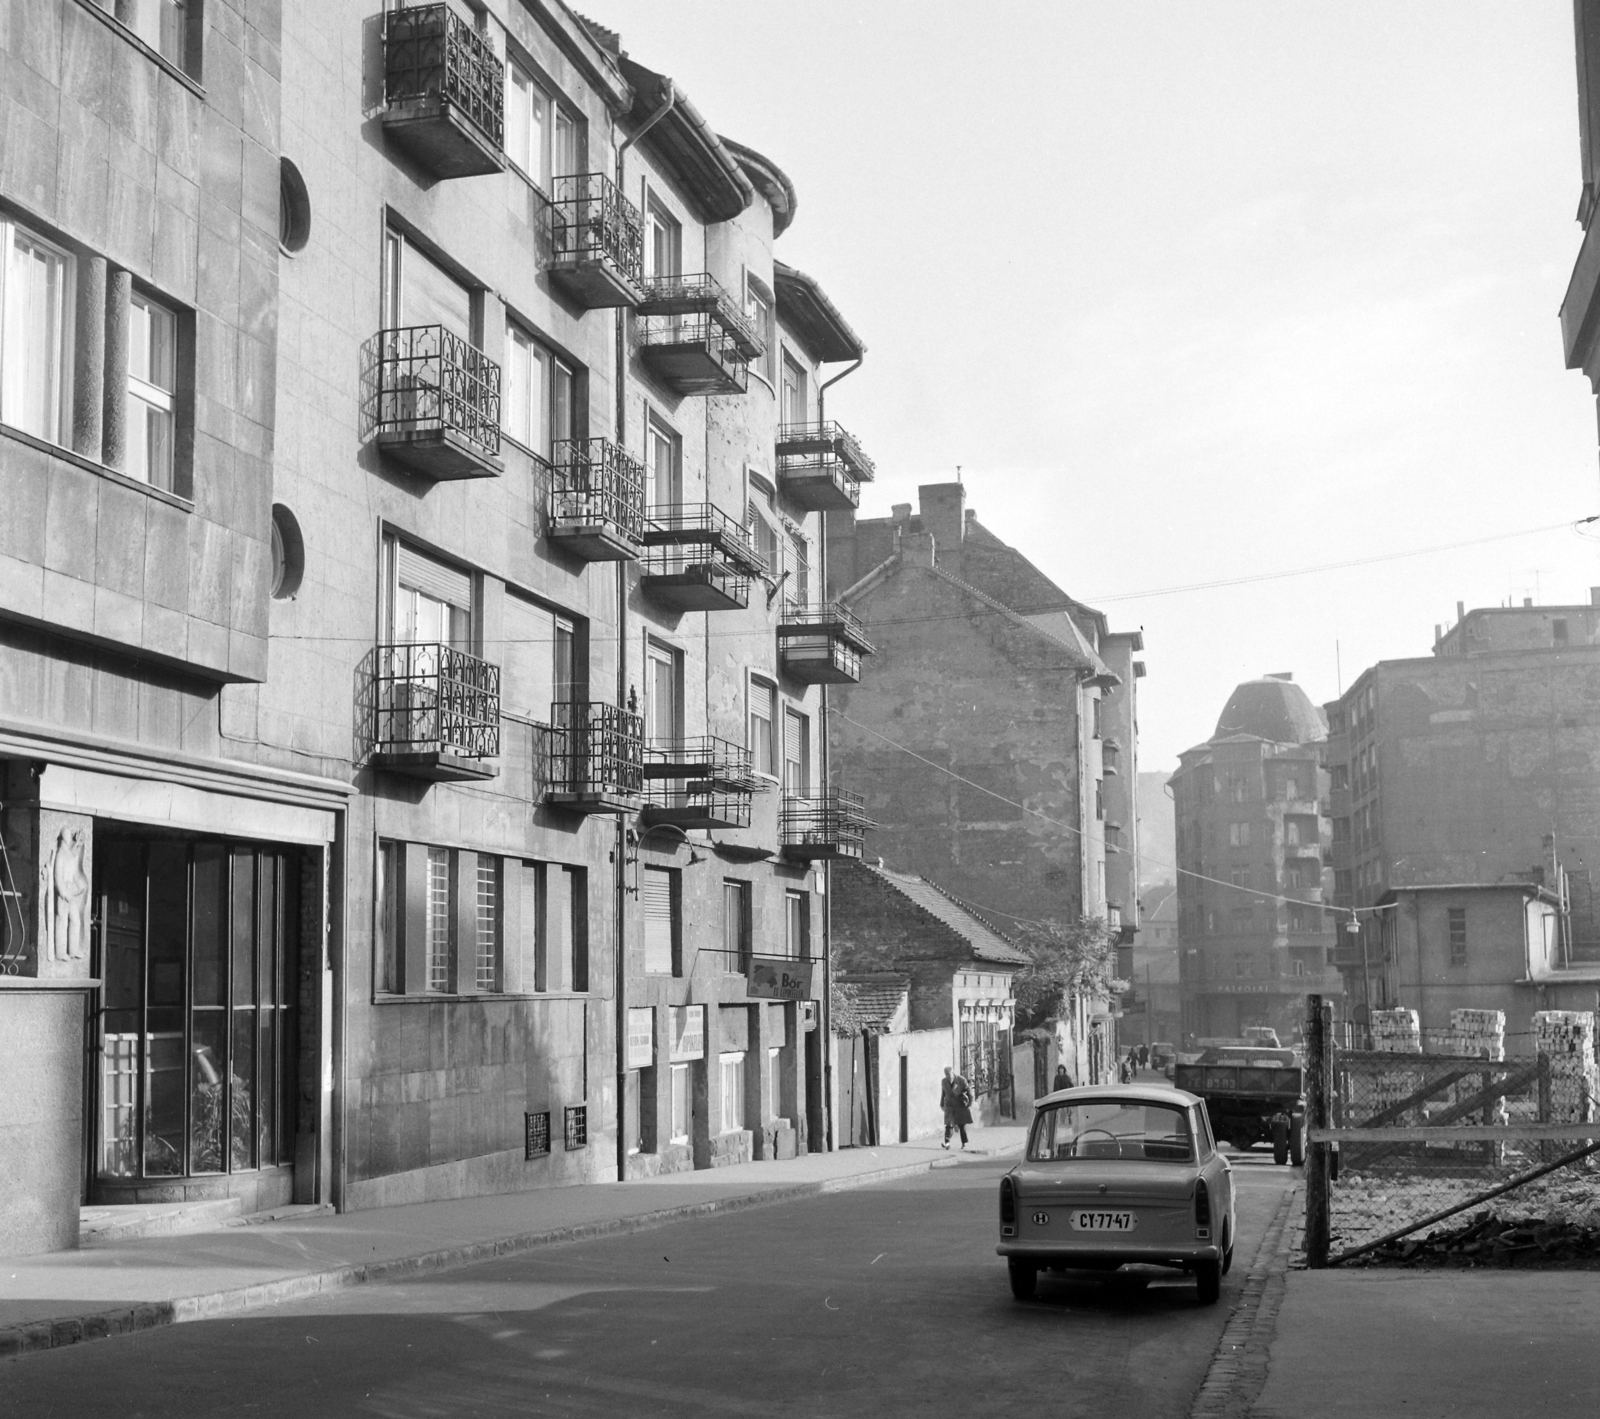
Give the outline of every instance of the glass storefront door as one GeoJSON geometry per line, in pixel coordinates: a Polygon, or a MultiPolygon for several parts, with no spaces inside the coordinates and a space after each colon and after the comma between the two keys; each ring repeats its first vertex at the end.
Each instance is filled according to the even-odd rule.
{"type": "Polygon", "coordinates": [[[296,1044],[295,1003],[299,972],[300,852],[245,842],[105,833],[95,843],[104,1006],[100,1017],[96,1175],[102,1179],[153,1180],[242,1172],[292,1162],[296,1044]]]}

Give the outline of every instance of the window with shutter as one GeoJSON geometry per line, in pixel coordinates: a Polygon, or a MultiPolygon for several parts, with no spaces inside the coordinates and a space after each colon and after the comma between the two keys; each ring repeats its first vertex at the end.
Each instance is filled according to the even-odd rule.
{"type": "Polygon", "coordinates": [[[642,871],[641,894],[643,899],[645,972],[649,973],[679,975],[681,967],[678,872],[674,869],[646,867],[642,871]]]}
{"type": "Polygon", "coordinates": [[[470,652],[472,645],[473,576],[465,569],[430,556],[402,542],[396,542],[394,560],[394,587],[391,599],[391,640],[400,643],[416,644],[439,642],[470,652]]]}
{"type": "Polygon", "coordinates": [[[775,744],[775,687],[769,683],[758,679],[751,679],[749,690],[749,722],[747,746],[751,754],[752,766],[756,773],[777,776],[777,758],[775,744]]]}
{"type": "Polygon", "coordinates": [[[784,718],[784,761],[783,782],[785,794],[796,797],[806,797],[810,795],[809,722],[805,715],[786,708],[784,718]]]}

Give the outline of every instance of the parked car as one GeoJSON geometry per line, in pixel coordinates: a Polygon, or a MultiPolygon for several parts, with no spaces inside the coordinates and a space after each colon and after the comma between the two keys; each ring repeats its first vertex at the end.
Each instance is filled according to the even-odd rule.
{"type": "Polygon", "coordinates": [[[1006,1257],[1012,1293],[1018,1300],[1033,1297],[1040,1271],[1113,1270],[1128,1263],[1176,1267],[1195,1276],[1200,1304],[1217,1302],[1221,1278],[1231,1266],[1236,1230],[1232,1167],[1216,1148],[1203,1100],[1191,1094],[1160,1085],[1083,1087],[1055,1092],[1037,1101],[1024,1158],[1000,1180],[1000,1256],[1006,1257]]]}
{"type": "Polygon", "coordinates": [[[1159,1041],[1150,1044],[1150,1067],[1158,1071],[1165,1072],[1176,1056],[1175,1046],[1171,1042],[1159,1041]]]}

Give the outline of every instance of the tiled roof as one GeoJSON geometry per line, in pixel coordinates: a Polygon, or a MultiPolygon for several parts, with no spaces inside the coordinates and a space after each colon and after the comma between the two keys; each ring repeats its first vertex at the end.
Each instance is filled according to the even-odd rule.
{"type": "Polygon", "coordinates": [[[863,864],[866,870],[874,872],[908,899],[955,932],[969,943],[975,959],[1005,964],[1024,965],[1030,959],[956,898],[921,876],[897,873],[879,865],[863,864]]]}
{"type": "Polygon", "coordinates": [[[831,1004],[831,1023],[835,1034],[853,1034],[867,1029],[878,1033],[887,1031],[907,996],[910,981],[904,977],[874,975],[860,977],[834,976],[831,1004]]]}

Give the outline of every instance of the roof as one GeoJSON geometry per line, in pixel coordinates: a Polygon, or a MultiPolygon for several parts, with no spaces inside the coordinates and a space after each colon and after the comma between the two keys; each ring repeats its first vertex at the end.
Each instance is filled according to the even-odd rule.
{"type": "Polygon", "coordinates": [[[775,299],[779,317],[798,337],[815,359],[823,363],[863,359],[867,348],[814,278],[780,261],[774,261],[775,299]]]}
{"type": "Polygon", "coordinates": [[[1213,739],[1244,733],[1281,743],[1305,744],[1327,739],[1327,730],[1321,714],[1301,687],[1282,677],[1266,676],[1238,684],[1227,702],[1217,723],[1213,739]]]}
{"type": "Polygon", "coordinates": [[[968,943],[975,959],[998,964],[1020,966],[1028,963],[1029,957],[990,926],[971,909],[927,879],[919,876],[894,872],[883,866],[859,862],[859,867],[880,877],[914,904],[949,928],[968,943]]]}
{"type": "Polygon", "coordinates": [[[907,998],[910,984],[908,977],[873,974],[857,976],[834,975],[831,1002],[831,1027],[835,1034],[851,1034],[863,1032],[886,1033],[907,998]]]}
{"type": "Polygon", "coordinates": [[[1518,892],[1524,895],[1538,898],[1552,904],[1561,905],[1561,897],[1538,883],[1523,881],[1507,881],[1495,883],[1462,883],[1402,885],[1392,886],[1379,898],[1378,906],[1386,905],[1405,893],[1486,891],[1518,892]]]}
{"type": "Polygon", "coordinates": [[[635,130],[660,109],[671,93],[674,105],[650,131],[645,141],[673,171],[708,218],[719,221],[730,220],[742,213],[754,197],[754,188],[738,162],[686,96],[671,80],[637,63],[624,53],[620,57],[621,68],[635,95],[628,121],[635,130]]]}
{"type": "Polygon", "coordinates": [[[1053,1092],[1037,1099],[1034,1104],[1036,1108],[1051,1104],[1067,1102],[1114,1100],[1172,1104],[1192,1105],[1200,1102],[1198,1096],[1171,1086],[1130,1084],[1083,1086],[1053,1092]]]}
{"type": "Polygon", "coordinates": [[[733,156],[772,209],[774,238],[781,235],[793,221],[797,204],[797,195],[791,179],[768,158],[745,145],[724,137],[722,143],[733,156]]]}

